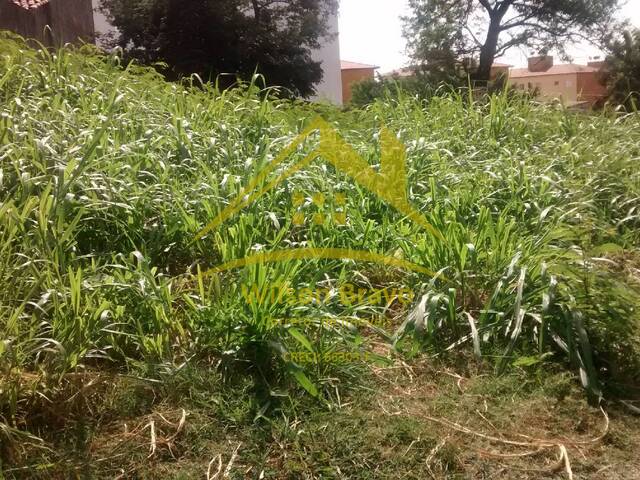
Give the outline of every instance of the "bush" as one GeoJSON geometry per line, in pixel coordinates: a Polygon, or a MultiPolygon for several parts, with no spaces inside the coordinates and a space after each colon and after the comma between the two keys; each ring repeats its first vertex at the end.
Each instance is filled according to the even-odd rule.
{"type": "Polygon", "coordinates": [[[419,75],[407,77],[379,77],[376,79],[367,79],[357,83],[352,86],[352,96],[351,105],[359,108],[371,104],[376,100],[396,100],[401,96],[407,96],[422,100],[427,100],[438,92],[444,92],[453,90],[462,86],[462,81],[440,82],[434,82],[426,75],[419,75]]]}

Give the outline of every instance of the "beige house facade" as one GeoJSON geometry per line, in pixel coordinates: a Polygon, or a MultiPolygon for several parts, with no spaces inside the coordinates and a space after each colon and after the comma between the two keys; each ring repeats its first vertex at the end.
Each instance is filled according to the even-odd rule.
{"type": "Polygon", "coordinates": [[[540,99],[546,101],[557,99],[569,106],[592,106],[606,97],[606,87],[600,83],[600,76],[603,62],[591,62],[587,65],[569,64],[554,65],[553,57],[545,56],[543,57],[533,57],[529,59],[527,68],[515,68],[510,70],[509,77],[509,84],[521,90],[537,92],[540,99]]]}

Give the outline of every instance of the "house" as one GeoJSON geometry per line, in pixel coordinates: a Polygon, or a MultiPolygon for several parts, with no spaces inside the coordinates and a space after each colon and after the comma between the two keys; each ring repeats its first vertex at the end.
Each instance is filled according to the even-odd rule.
{"type": "Polygon", "coordinates": [[[498,62],[495,62],[492,64],[490,76],[491,80],[495,80],[499,77],[508,78],[510,69],[513,65],[506,64],[498,62]]]}
{"type": "Polygon", "coordinates": [[[588,65],[570,64],[554,65],[554,58],[550,56],[538,56],[529,58],[527,68],[514,68],[509,71],[509,83],[519,89],[524,90],[537,91],[541,99],[545,100],[560,99],[568,106],[579,106],[588,107],[594,105],[606,97],[606,87],[601,84],[600,79],[601,71],[604,66],[603,62],[589,62],[588,65]]]}
{"type": "Polygon", "coordinates": [[[93,41],[94,34],[93,11],[91,0],[0,0],[0,30],[10,30],[17,33],[26,38],[34,39],[47,46],[53,46],[81,41],[93,41]]]}
{"type": "Polygon", "coordinates": [[[402,78],[411,77],[415,76],[416,73],[413,67],[403,67],[398,69],[387,72],[380,74],[381,77],[385,79],[402,78]]]}
{"type": "MultiPolygon", "coordinates": [[[[381,74],[381,77],[387,79],[395,79],[413,77],[422,69],[418,66],[408,66],[385,73],[381,74]]],[[[491,80],[495,80],[500,76],[508,77],[509,70],[512,65],[496,62],[494,62],[491,69],[491,80]]]]}
{"type": "Polygon", "coordinates": [[[387,72],[381,74],[380,76],[385,79],[393,79],[413,77],[416,75],[417,69],[418,68],[411,66],[407,67],[404,67],[387,72]]]}
{"type": "Polygon", "coordinates": [[[352,97],[352,87],[354,84],[367,79],[375,79],[375,70],[379,68],[378,66],[346,61],[341,61],[342,103],[346,104],[350,102],[352,97]]]}

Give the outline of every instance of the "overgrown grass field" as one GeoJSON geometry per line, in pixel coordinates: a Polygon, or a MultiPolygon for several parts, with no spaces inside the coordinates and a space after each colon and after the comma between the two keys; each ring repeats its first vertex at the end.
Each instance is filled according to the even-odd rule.
{"type": "MultiPolygon", "coordinates": [[[[616,112],[576,113],[508,93],[482,97],[443,90],[427,101],[400,94],[362,109],[349,110],[277,100],[273,91],[260,90],[258,77],[253,84],[222,92],[197,80],[169,84],[154,73],[87,50],[34,51],[17,40],[0,39],[0,456],[7,475],[69,476],[85,463],[99,467],[92,444],[97,425],[144,413],[155,401],[186,399],[215,416],[222,428],[246,424],[248,431],[279,417],[337,410],[350,395],[361,395],[372,373],[424,361],[442,362],[457,352],[497,381],[519,372],[536,379],[570,372],[569,388],[581,383],[591,404],[639,394],[640,350],[637,332],[640,319],[640,115],[616,112]],[[408,200],[443,236],[434,236],[320,158],[308,165],[202,237],[196,236],[319,114],[375,169],[381,164],[380,131],[385,126],[407,147],[408,200]],[[411,262],[437,274],[429,275],[369,262],[338,259],[287,260],[207,274],[212,267],[253,254],[300,247],[356,249],[411,262]],[[286,301],[273,295],[249,298],[276,285],[324,293],[323,301],[286,301]],[[346,303],[341,295],[345,288],[366,291],[407,291],[412,301],[359,299],[346,303]],[[325,361],[336,352],[361,354],[367,361],[325,361]],[[336,211],[346,214],[343,226],[331,221],[336,211]]],[[[344,478],[306,463],[299,477],[262,469],[270,478],[344,478]]],[[[318,142],[313,135],[291,154],[282,169],[302,159],[318,142]]],[[[185,417],[165,420],[180,434],[185,417]]],[[[393,467],[387,474],[347,478],[393,478],[393,467]]],[[[443,476],[457,462],[442,460],[443,476]]],[[[149,456],[159,455],[153,432],[149,456]]],[[[143,437],[162,427],[156,418],[143,437]]],[[[263,183],[273,180],[281,170],[277,168],[263,183]]]]}

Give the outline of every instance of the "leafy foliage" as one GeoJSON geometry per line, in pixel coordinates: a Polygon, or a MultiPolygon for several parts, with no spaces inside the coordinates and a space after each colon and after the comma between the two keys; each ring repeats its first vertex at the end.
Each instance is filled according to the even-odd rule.
{"type": "Polygon", "coordinates": [[[574,1],[544,0],[410,0],[411,15],[405,19],[405,33],[414,61],[431,70],[454,72],[463,70],[470,73],[478,80],[487,81],[490,77],[490,70],[495,58],[499,57],[513,47],[526,47],[530,50],[545,52],[552,49],[564,54],[568,45],[578,40],[586,40],[599,43],[610,29],[614,13],[618,6],[618,0],[578,0],[574,1]]]}
{"type": "Polygon", "coordinates": [[[605,80],[608,84],[611,98],[618,104],[624,105],[631,110],[637,110],[640,105],[640,29],[634,29],[636,30],[624,32],[622,39],[613,39],[608,42],[608,49],[610,53],[607,57],[607,70],[605,76],[605,80]]]}
{"type": "Polygon", "coordinates": [[[377,79],[367,79],[352,85],[352,106],[363,107],[371,104],[378,99],[384,99],[391,100],[396,99],[400,96],[412,96],[418,99],[428,99],[438,93],[464,87],[468,82],[460,76],[436,75],[432,72],[423,72],[417,71],[414,75],[402,77],[381,77],[377,79]]]}
{"type": "Polygon", "coordinates": [[[101,0],[101,8],[119,32],[111,44],[123,48],[128,57],[148,65],[164,62],[169,66],[161,71],[171,79],[196,73],[206,81],[215,81],[220,74],[227,74],[231,76],[218,79],[224,87],[234,82],[236,76],[248,81],[256,71],[264,75],[268,84],[287,88],[293,93],[308,96],[314,92],[314,85],[322,79],[322,66],[311,58],[311,50],[319,47],[322,39],[333,34],[328,27],[328,17],[336,12],[337,4],[335,0],[298,0],[283,2],[263,0],[147,0],[140,2],[125,0],[101,0]]]}

